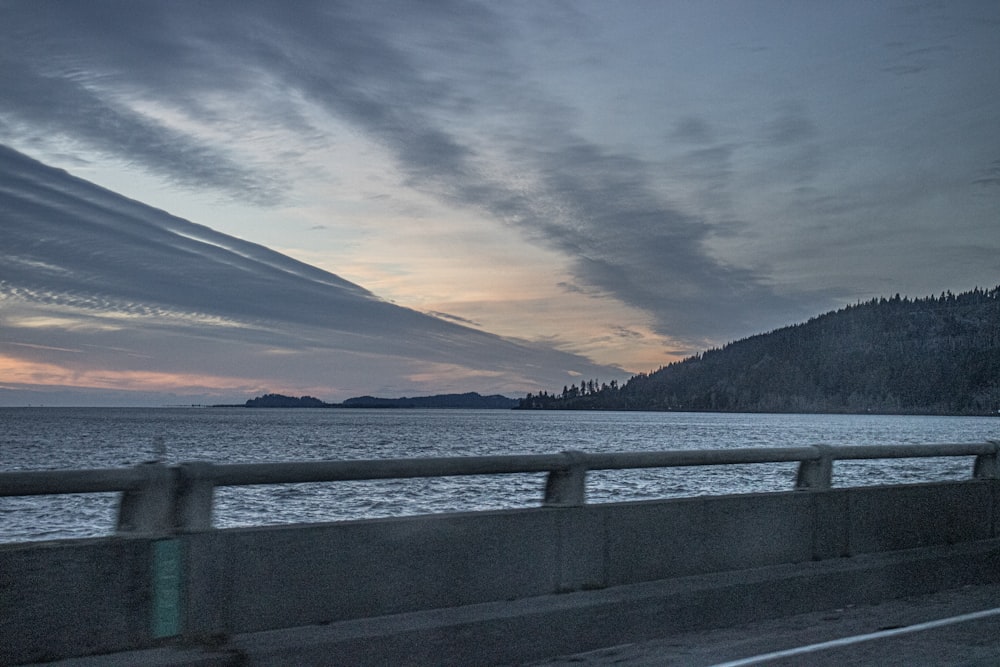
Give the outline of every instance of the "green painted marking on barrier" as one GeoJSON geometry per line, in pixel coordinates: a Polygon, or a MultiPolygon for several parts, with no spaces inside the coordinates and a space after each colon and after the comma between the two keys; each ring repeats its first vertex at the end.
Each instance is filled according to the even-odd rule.
{"type": "Polygon", "coordinates": [[[152,566],[152,634],[155,639],[174,636],[181,634],[182,553],[180,540],[174,539],[153,541],[152,566]]]}

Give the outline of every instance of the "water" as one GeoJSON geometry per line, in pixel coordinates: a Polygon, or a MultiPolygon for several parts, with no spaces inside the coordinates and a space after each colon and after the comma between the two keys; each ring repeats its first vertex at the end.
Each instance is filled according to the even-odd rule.
{"type": "MultiPolygon", "coordinates": [[[[155,439],[163,438],[166,462],[205,460],[217,463],[547,453],[573,449],[588,451],[630,451],[841,444],[847,445],[976,442],[1000,438],[1000,419],[961,417],[676,413],[467,411],[451,410],[312,410],[186,409],[0,408],[0,470],[126,467],[157,458],[155,439]]],[[[224,527],[308,521],[326,521],[435,512],[538,506],[545,485],[542,474],[217,488],[214,525],[224,527]]],[[[588,502],[600,502],[791,489],[795,475],[795,464],[754,465],[597,472],[588,473],[588,502]]],[[[90,494],[47,497],[0,498],[0,542],[105,535],[113,531],[117,494],[90,494]]],[[[833,484],[843,486],[969,478],[972,458],[837,462],[833,484]]]]}

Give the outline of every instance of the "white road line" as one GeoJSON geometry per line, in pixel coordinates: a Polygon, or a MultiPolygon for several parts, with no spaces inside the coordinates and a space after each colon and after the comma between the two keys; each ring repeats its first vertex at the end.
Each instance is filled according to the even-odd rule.
{"type": "Polygon", "coordinates": [[[1000,615],[1000,607],[921,623],[903,627],[847,637],[755,656],[717,664],[711,667],[741,667],[759,664],[772,660],[806,654],[899,635],[913,633],[959,623],[1000,615]]]}

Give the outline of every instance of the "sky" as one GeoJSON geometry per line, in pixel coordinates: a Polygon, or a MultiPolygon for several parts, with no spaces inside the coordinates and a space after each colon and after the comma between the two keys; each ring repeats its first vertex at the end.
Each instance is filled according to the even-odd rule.
{"type": "Polygon", "coordinates": [[[1000,283],[1000,3],[984,2],[533,2],[10,2],[0,0],[0,136],[4,205],[0,210],[0,403],[241,400],[267,389],[335,400],[366,393],[395,396],[461,391],[521,395],[587,378],[622,379],[692,354],[877,296],[922,296],[1000,283]],[[247,277],[270,273],[263,292],[287,297],[255,298],[247,277]]]}

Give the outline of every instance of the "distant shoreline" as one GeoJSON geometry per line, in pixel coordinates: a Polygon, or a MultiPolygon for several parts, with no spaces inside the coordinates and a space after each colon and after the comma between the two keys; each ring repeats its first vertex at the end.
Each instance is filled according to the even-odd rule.
{"type": "Polygon", "coordinates": [[[244,404],[226,405],[216,405],[211,407],[277,408],[291,408],[296,409],[313,408],[396,409],[512,409],[518,406],[520,400],[500,395],[483,396],[474,392],[459,394],[447,394],[419,397],[385,398],[366,396],[350,398],[340,403],[329,403],[310,396],[292,397],[279,394],[268,394],[247,400],[244,404]]]}

